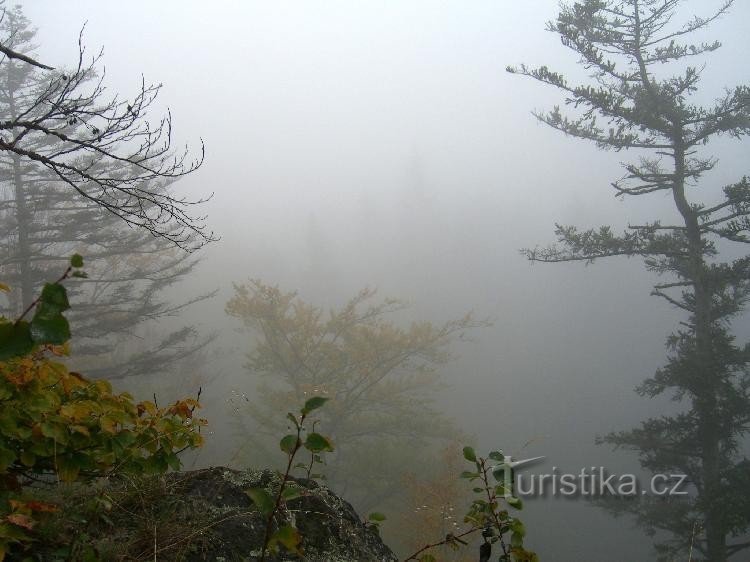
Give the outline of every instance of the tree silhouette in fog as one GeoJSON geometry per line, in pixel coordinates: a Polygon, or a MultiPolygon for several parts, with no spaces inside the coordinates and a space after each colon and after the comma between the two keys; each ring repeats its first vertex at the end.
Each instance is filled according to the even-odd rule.
{"type": "MultiPolygon", "coordinates": [[[[284,429],[285,413],[312,396],[318,395],[330,398],[321,412],[321,430],[333,439],[337,451],[328,457],[325,474],[335,490],[345,496],[364,513],[401,493],[406,472],[424,473],[425,453],[431,446],[455,438],[459,432],[432,403],[436,392],[440,387],[438,368],[450,361],[449,346],[469,329],[487,324],[468,316],[436,326],[428,322],[415,322],[400,328],[398,320],[406,310],[403,303],[392,300],[374,301],[375,291],[364,289],[340,308],[326,311],[302,301],[297,296],[256,280],[236,287],[236,294],[227,305],[227,313],[239,319],[256,338],[247,354],[247,371],[258,382],[256,399],[242,404],[258,426],[258,432],[274,436],[284,429]]],[[[261,455],[261,441],[248,442],[250,461],[256,463],[261,455]]],[[[242,436],[253,435],[255,431],[244,431],[242,436]]]]}
{"type": "Polygon", "coordinates": [[[721,562],[750,544],[734,538],[746,532],[750,521],[750,464],[739,447],[750,423],[749,369],[750,347],[736,343],[729,322],[744,311],[750,292],[750,257],[722,261],[721,254],[737,254],[730,246],[750,243],[750,185],[747,176],[721,188],[704,177],[718,162],[703,146],[722,134],[739,140],[750,133],[750,88],[744,85],[726,89],[714,104],[704,107],[693,103],[701,79],[701,56],[719,49],[719,41],[691,43],[689,36],[728,12],[732,1],[724,3],[708,17],[693,17],[678,25],[678,0],[588,0],[563,7],[556,21],[548,23],[548,29],[560,36],[562,44],[580,56],[579,63],[589,72],[590,82],[578,86],[550,68],[508,67],[510,72],[527,76],[564,92],[566,109],[535,113],[540,121],[568,135],[594,142],[601,150],[634,150],[638,160],[624,165],[625,175],[610,185],[619,197],[670,194],[675,213],[636,225],[619,234],[607,226],[587,231],[557,224],[558,245],[524,251],[529,260],[547,262],[592,261],[611,256],[642,257],[646,268],[664,278],[651,292],[685,313],[685,319],[667,341],[668,362],[637,389],[641,395],[651,397],[668,393],[684,406],[680,414],[651,418],[633,430],[609,434],[600,441],[639,452],[643,467],[655,473],[688,474],[692,492],[688,501],[602,501],[612,511],[632,513],[648,532],[667,531],[672,537],[657,546],[663,561],[692,549],[713,562],[721,562]]]}
{"type": "Polygon", "coordinates": [[[45,70],[33,57],[36,32],[19,7],[4,12],[0,24],[0,37],[7,56],[0,61],[0,253],[0,277],[14,289],[0,312],[14,318],[35,298],[44,282],[56,277],[60,267],[74,251],[85,256],[89,277],[70,287],[70,292],[78,295],[71,318],[74,328],[77,361],[87,368],[88,375],[113,378],[168,370],[173,362],[205,346],[209,339],[199,335],[193,327],[174,328],[161,336],[144,329],[150,321],[178,314],[186,305],[209,295],[202,295],[188,302],[175,303],[166,298],[169,289],[192,272],[199,260],[183,250],[198,247],[213,237],[187,215],[188,201],[173,197],[171,182],[197,168],[202,160],[186,163],[187,152],[175,156],[169,148],[171,121],[168,116],[154,128],[145,119],[145,113],[155,100],[160,87],[142,85],[131,101],[106,97],[104,84],[96,69],[99,56],[84,64],[84,48],[74,69],[45,70]]]}

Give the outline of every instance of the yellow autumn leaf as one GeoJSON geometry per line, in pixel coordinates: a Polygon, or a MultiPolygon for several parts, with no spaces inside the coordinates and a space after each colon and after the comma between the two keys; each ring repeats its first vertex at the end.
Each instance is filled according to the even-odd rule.
{"type": "Polygon", "coordinates": [[[87,386],[89,382],[85,380],[82,376],[77,373],[70,372],[67,376],[62,378],[62,383],[64,391],[66,395],[70,394],[72,390],[83,387],[87,386]]]}
{"type": "Polygon", "coordinates": [[[117,427],[117,421],[107,416],[103,416],[100,420],[100,426],[102,430],[108,433],[113,434],[117,432],[116,425],[117,427]]]}
{"type": "Polygon", "coordinates": [[[46,348],[51,353],[56,356],[70,356],[70,342],[66,342],[60,345],[51,345],[46,348]]]}
{"type": "Polygon", "coordinates": [[[157,409],[156,405],[152,402],[148,401],[143,401],[138,404],[137,407],[138,414],[140,415],[144,412],[152,416],[157,415],[157,409]]]}
{"type": "Polygon", "coordinates": [[[82,434],[88,437],[90,436],[90,432],[88,428],[85,426],[76,424],[69,427],[73,432],[82,434]]]}
{"type": "Polygon", "coordinates": [[[59,414],[62,416],[69,419],[75,419],[76,415],[76,404],[65,404],[60,407],[59,414]]]}
{"type": "Polygon", "coordinates": [[[103,394],[112,394],[112,385],[108,381],[100,379],[100,380],[95,381],[96,388],[103,394]]]}

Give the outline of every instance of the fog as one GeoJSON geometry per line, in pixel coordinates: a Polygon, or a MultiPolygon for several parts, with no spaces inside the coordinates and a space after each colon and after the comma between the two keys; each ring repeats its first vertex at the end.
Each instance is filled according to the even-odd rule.
{"type": "MultiPolygon", "coordinates": [[[[452,346],[456,358],[441,371],[447,385],[438,402],[481,452],[499,447],[515,457],[546,456],[544,467],[578,472],[581,467],[604,466],[614,472],[640,472],[636,456],[594,444],[595,437],[678,407],[667,399],[642,399],[632,390],[665,361],[664,341],[683,316],[650,294],[654,279],[637,259],[613,259],[593,264],[530,264],[518,250],[553,242],[555,222],[590,227],[610,223],[615,230],[675,213],[669,195],[617,200],[608,184],[621,176],[628,153],[603,152],[537,123],[531,112],[564,102],[555,90],[504,71],[508,64],[546,65],[574,76],[584,76],[574,57],[544,25],[558,14],[558,0],[540,0],[526,4],[503,2],[116,2],[22,2],[25,13],[38,29],[38,60],[61,67],[75,62],[80,28],[88,54],[103,48],[108,92],[129,96],[145,81],[163,83],[158,110],[171,110],[176,146],[206,147],[205,165],[175,185],[176,192],[192,197],[214,194],[200,210],[220,240],[201,249],[199,270],[174,290],[178,299],[216,289],[219,294],[184,311],[182,319],[218,336],[203,373],[205,410],[212,433],[196,465],[228,463],[236,444],[227,401],[233,388],[252,396],[255,386],[242,365],[250,339],[223,310],[235,284],[257,277],[323,307],[341,305],[364,286],[411,303],[407,318],[443,322],[471,311],[495,325],[471,332],[471,340],[452,346]]],[[[651,541],[626,518],[616,519],[581,500],[529,497],[522,515],[528,530],[527,544],[545,561],[652,560],[651,541]]],[[[707,32],[725,45],[709,57],[702,87],[707,101],[722,94],[722,87],[747,82],[749,4],[739,3],[707,32]]],[[[709,146],[722,162],[706,181],[721,186],[747,172],[747,144],[724,142],[709,146]]],[[[740,318],[736,330],[741,337],[750,333],[748,321],[740,318]]],[[[685,15],[709,3],[691,2],[684,7],[685,15]]]]}

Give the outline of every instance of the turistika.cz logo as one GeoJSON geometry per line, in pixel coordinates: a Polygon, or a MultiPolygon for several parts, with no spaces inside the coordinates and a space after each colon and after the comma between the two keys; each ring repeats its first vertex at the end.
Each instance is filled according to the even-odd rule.
{"type": "Polygon", "coordinates": [[[563,496],[567,497],[582,496],[620,496],[624,497],[651,496],[683,496],[688,495],[686,474],[654,474],[644,486],[638,476],[631,474],[619,474],[609,473],[605,467],[584,467],[578,473],[561,472],[555,465],[549,473],[527,474],[521,472],[521,468],[541,462],[545,457],[536,457],[515,461],[511,457],[506,455],[503,462],[493,467],[493,473],[498,480],[503,482],[506,496],[563,496]]]}

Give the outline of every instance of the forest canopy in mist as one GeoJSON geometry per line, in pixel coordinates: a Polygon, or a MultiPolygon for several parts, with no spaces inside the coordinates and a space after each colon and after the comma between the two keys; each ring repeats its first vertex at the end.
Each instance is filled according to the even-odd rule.
{"type": "MultiPolygon", "coordinates": [[[[747,67],[749,6],[744,2],[656,0],[509,3],[477,2],[94,2],[41,2],[4,3],[0,31],[0,328],[0,468],[13,484],[0,484],[0,546],[12,559],[45,516],[11,495],[36,478],[85,482],[122,470],[140,474],[218,466],[285,469],[295,454],[310,454],[292,475],[318,477],[357,509],[401,558],[477,522],[463,519],[477,487],[458,478],[474,462],[464,446],[493,462],[544,457],[514,474],[631,474],[644,484],[659,475],[685,476],[685,497],[627,499],[546,493],[525,494],[522,511],[507,510],[525,526],[524,546],[544,560],[743,560],[750,521],[746,427],[750,418],[748,325],[750,200],[747,140],[750,124],[750,73],[747,67]],[[295,440],[305,421],[315,441],[295,440]],[[304,403],[316,396],[326,403],[307,412],[304,403]]],[[[483,539],[478,531],[456,552],[442,544],[432,552],[440,560],[473,560],[483,539]]]]}

